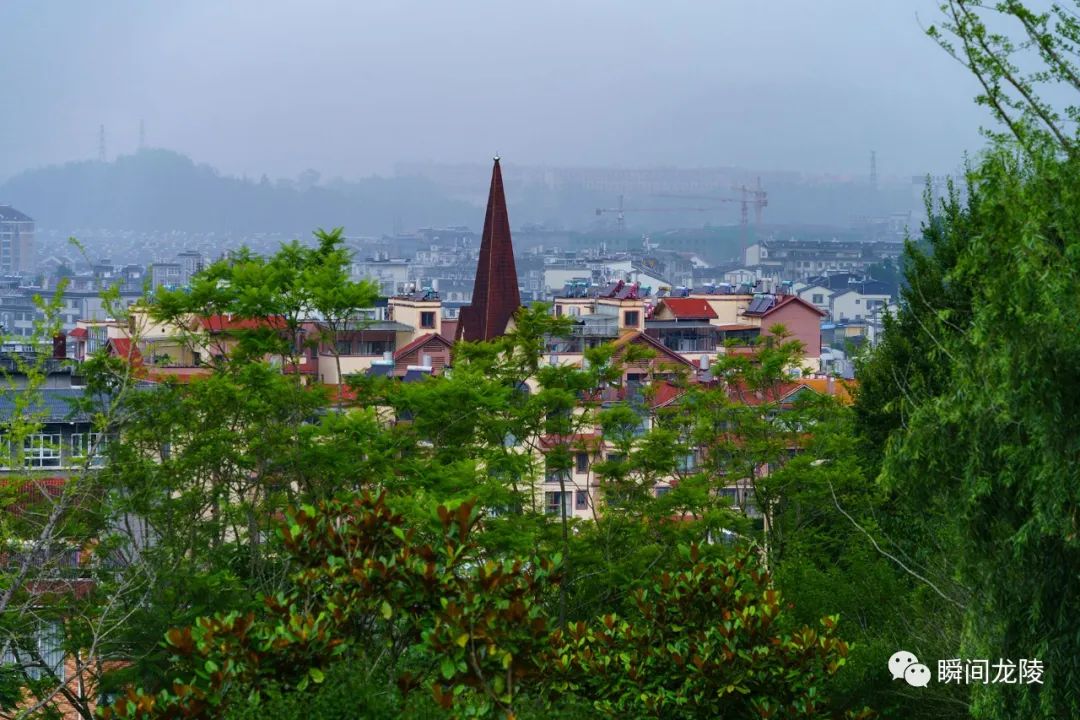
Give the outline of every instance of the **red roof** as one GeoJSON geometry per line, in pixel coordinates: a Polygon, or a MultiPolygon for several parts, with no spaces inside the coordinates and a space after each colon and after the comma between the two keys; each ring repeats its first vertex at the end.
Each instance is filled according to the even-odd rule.
{"type": "Polygon", "coordinates": [[[305,357],[298,365],[294,364],[286,364],[282,369],[283,374],[316,374],[318,367],[317,362],[309,358],[305,357]]]}
{"type": "Polygon", "coordinates": [[[651,404],[653,408],[657,408],[665,406],[669,404],[684,393],[684,390],[668,382],[665,381],[657,383],[653,386],[655,389],[652,399],[651,404]]]}
{"type": "Polygon", "coordinates": [[[435,333],[430,333],[422,336],[395,351],[393,359],[398,360],[404,357],[413,351],[422,347],[429,342],[434,340],[439,342],[447,347],[451,347],[451,343],[443,337],[435,333]]]}
{"type": "Polygon", "coordinates": [[[778,295],[772,305],[764,311],[754,312],[746,311],[744,315],[759,315],[764,318],[791,304],[799,304],[812,311],[819,316],[824,316],[828,314],[810,303],[795,295],[778,295]]]}
{"type": "Polygon", "coordinates": [[[548,449],[562,445],[567,445],[573,448],[583,449],[591,446],[595,446],[603,441],[602,435],[598,433],[578,433],[571,435],[559,435],[555,434],[543,436],[538,440],[544,449],[548,449]]]}
{"type": "Polygon", "coordinates": [[[136,366],[141,366],[143,362],[140,350],[137,346],[133,344],[129,338],[113,338],[108,341],[107,345],[112,355],[127,360],[136,366]]]}
{"type": "Polygon", "coordinates": [[[618,353],[628,344],[634,342],[639,342],[649,346],[659,354],[677,363],[688,366],[692,366],[691,362],[682,355],[672,350],[659,341],[640,331],[634,330],[635,331],[625,332],[612,343],[616,348],[616,353],[618,353]]]}
{"type": "Polygon", "coordinates": [[[660,302],[663,306],[667,307],[677,319],[717,319],[718,315],[704,298],[665,298],[660,302]]]}
{"type": "Polygon", "coordinates": [[[271,316],[263,318],[243,318],[218,314],[199,318],[198,323],[205,330],[212,333],[218,333],[231,331],[252,330],[266,328],[278,330],[286,329],[287,325],[285,318],[280,316],[271,316]]]}
{"type": "Polygon", "coordinates": [[[81,339],[89,337],[86,328],[76,328],[67,334],[70,337],[77,338],[81,339]]]}
{"type": "Polygon", "coordinates": [[[212,373],[212,369],[205,367],[154,367],[147,372],[146,379],[155,382],[160,382],[171,379],[183,384],[189,383],[193,380],[209,377],[212,373]]]}

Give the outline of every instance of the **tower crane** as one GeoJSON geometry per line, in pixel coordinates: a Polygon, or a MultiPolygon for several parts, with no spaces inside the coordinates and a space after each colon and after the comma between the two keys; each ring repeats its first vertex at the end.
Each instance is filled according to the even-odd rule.
{"type": "Polygon", "coordinates": [[[744,184],[734,185],[731,189],[741,194],[739,198],[719,198],[711,196],[675,194],[661,194],[656,196],[679,199],[700,200],[708,200],[721,203],[740,203],[740,222],[744,240],[748,237],[749,221],[749,209],[753,206],[755,218],[755,225],[760,225],[764,208],[768,206],[768,192],[762,188],[759,176],[754,186],[749,187],[744,184]]]}
{"type": "MultiPolygon", "coordinates": [[[[685,207],[668,207],[644,208],[632,207],[628,208],[624,206],[624,196],[619,194],[616,207],[608,208],[597,208],[595,212],[597,216],[610,213],[616,213],[616,226],[619,231],[625,230],[625,214],[640,212],[706,212],[719,209],[719,206],[685,207]]],[[[739,202],[736,200],[728,200],[712,198],[699,198],[713,200],[719,202],[739,202]]]]}

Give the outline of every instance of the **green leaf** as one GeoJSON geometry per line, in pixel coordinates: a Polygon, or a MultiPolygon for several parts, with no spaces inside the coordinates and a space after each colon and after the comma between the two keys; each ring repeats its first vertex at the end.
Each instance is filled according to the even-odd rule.
{"type": "Polygon", "coordinates": [[[309,674],[311,678],[315,683],[320,684],[325,680],[325,676],[322,670],[316,667],[309,668],[309,674]]]}
{"type": "Polygon", "coordinates": [[[381,614],[384,619],[388,620],[392,617],[393,613],[392,607],[389,602],[384,600],[381,605],[381,614]]]}
{"type": "Polygon", "coordinates": [[[442,676],[447,680],[451,679],[456,674],[456,664],[450,657],[444,657],[441,662],[440,669],[442,676]]]}

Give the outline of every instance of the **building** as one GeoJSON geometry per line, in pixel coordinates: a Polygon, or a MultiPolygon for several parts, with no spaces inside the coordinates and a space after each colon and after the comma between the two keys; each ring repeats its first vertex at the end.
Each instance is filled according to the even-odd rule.
{"type": "Polygon", "coordinates": [[[456,338],[468,341],[485,341],[504,334],[521,304],[520,295],[499,158],[495,156],[477,269],[470,305],[461,309],[456,338]]]}
{"type": "Polygon", "coordinates": [[[405,291],[411,279],[411,264],[409,260],[398,258],[390,258],[387,253],[377,253],[374,257],[370,257],[362,261],[354,262],[350,271],[353,280],[369,280],[377,284],[381,295],[386,296],[393,296],[405,291]]]}
{"type": "Polygon", "coordinates": [[[846,289],[833,293],[829,298],[829,307],[831,316],[834,321],[855,320],[872,320],[879,319],[883,311],[891,302],[893,291],[887,284],[873,281],[852,284],[846,289]]]}
{"type": "Polygon", "coordinates": [[[903,240],[883,240],[870,242],[830,240],[803,240],[792,238],[787,240],[771,239],[754,243],[746,249],[744,258],[746,266],[756,269],[761,275],[774,275],[789,279],[801,279],[829,272],[851,272],[866,274],[872,265],[888,258],[898,258],[904,250],[903,240]]]}
{"type": "Polygon", "coordinates": [[[35,246],[34,242],[35,226],[33,219],[9,205],[0,205],[0,275],[18,275],[29,274],[35,271],[35,246]]]}

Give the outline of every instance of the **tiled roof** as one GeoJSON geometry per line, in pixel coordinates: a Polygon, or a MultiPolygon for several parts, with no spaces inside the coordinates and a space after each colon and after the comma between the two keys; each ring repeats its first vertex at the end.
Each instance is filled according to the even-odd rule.
{"type": "Polygon", "coordinates": [[[557,446],[563,445],[567,445],[573,448],[583,448],[594,447],[603,442],[603,438],[601,434],[597,433],[578,433],[571,435],[562,435],[554,434],[542,436],[539,440],[540,444],[543,449],[550,449],[557,446]]]}
{"type": "Polygon", "coordinates": [[[27,406],[16,407],[15,398],[10,393],[0,394],[0,422],[9,419],[17,412],[23,415],[31,416],[42,422],[85,422],[90,419],[84,412],[76,412],[74,405],[85,397],[85,389],[79,386],[71,388],[44,388],[37,390],[27,406]]]}
{"type": "Polygon", "coordinates": [[[652,396],[651,405],[654,409],[665,406],[669,404],[684,393],[684,390],[668,382],[659,382],[653,386],[655,389],[652,396]]]}
{"type": "Polygon", "coordinates": [[[68,336],[79,339],[83,339],[88,337],[88,332],[86,328],[76,328],[68,333],[68,336]]]}
{"type": "Polygon", "coordinates": [[[33,221],[30,217],[8,205],[0,205],[0,221],[19,222],[24,222],[33,221]]]}
{"type": "Polygon", "coordinates": [[[199,318],[198,322],[202,329],[212,333],[217,333],[230,331],[251,330],[263,328],[278,329],[285,329],[287,325],[285,318],[278,316],[274,316],[263,318],[241,318],[228,315],[212,315],[199,318]]]}
{"type": "Polygon", "coordinates": [[[812,304],[795,295],[785,295],[779,297],[778,301],[763,314],[766,316],[775,312],[781,308],[794,304],[799,304],[812,311],[819,316],[825,316],[828,314],[812,304]]]}
{"type": "Polygon", "coordinates": [[[439,342],[447,347],[451,346],[450,342],[440,335],[433,333],[429,333],[418,338],[399,349],[394,352],[394,359],[397,360],[404,357],[413,351],[422,347],[432,340],[439,342]]]}
{"type": "Polygon", "coordinates": [[[617,349],[639,340],[653,348],[657,353],[677,362],[684,365],[690,366],[692,364],[686,358],[668,348],[657,340],[640,331],[625,332],[612,343],[617,349]]]}
{"type": "Polygon", "coordinates": [[[186,384],[194,380],[209,377],[212,373],[212,369],[205,367],[151,367],[146,374],[146,379],[153,382],[160,382],[171,379],[179,383],[186,384]]]}
{"type": "Polygon", "coordinates": [[[827,314],[812,304],[800,298],[796,295],[761,295],[754,298],[743,315],[765,317],[788,305],[795,304],[800,304],[809,309],[819,316],[823,316],[827,314]]]}
{"type": "Polygon", "coordinates": [[[143,365],[143,360],[139,348],[131,342],[130,338],[113,338],[108,341],[107,345],[112,355],[128,361],[137,367],[143,365]]]}
{"type": "Polygon", "coordinates": [[[664,299],[661,304],[672,312],[677,319],[714,319],[718,317],[716,313],[706,300],[699,298],[680,298],[670,297],[664,299]]]}

